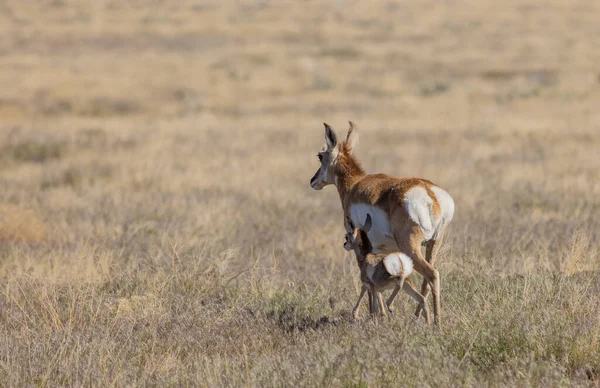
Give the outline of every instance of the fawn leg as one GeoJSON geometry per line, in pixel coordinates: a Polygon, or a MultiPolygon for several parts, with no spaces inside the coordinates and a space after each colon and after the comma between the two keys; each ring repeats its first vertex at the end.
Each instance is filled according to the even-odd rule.
{"type": "Polygon", "coordinates": [[[358,300],[355,306],[352,311],[352,314],[354,319],[358,319],[359,317],[358,311],[360,304],[361,301],[364,296],[365,292],[367,291],[367,287],[363,284],[361,290],[358,300]]]}

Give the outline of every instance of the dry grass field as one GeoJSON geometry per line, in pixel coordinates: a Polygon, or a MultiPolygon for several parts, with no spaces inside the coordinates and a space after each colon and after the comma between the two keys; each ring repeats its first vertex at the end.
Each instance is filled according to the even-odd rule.
{"type": "Polygon", "coordinates": [[[339,386],[599,386],[600,379],[600,3],[586,0],[526,1],[293,1],[7,1],[0,2],[0,386],[339,386]],[[357,154],[367,171],[428,178],[447,190],[455,200],[456,212],[438,259],[442,290],[442,326],[430,327],[412,316],[417,305],[401,292],[395,301],[396,314],[386,321],[363,318],[355,322],[349,314],[360,288],[354,255],[343,250],[342,210],[334,187],[314,192],[308,184],[319,164],[315,156],[323,144],[323,121],[345,136],[350,119],[361,131],[357,154]]]}

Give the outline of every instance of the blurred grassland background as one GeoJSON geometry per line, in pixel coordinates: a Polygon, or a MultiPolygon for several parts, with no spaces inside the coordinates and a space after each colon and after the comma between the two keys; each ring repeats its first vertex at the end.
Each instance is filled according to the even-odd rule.
{"type": "Polygon", "coordinates": [[[600,251],[600,4],[592,1],[341,1],[22,1],[0,2],[0,386],[71,385],[317,386],[598,385],[600,380],[600,251]],[[455,198],[456,214],[437,261],[442,283],[442,327],[437,330],[411,318],[416,306],[404,293],[396,299],[396,315],[389,322],[353,321],[349,314],[360,287],[354,256],[343,251],[342,210],[334,187],[315,193],[308,184],[318,165],[315,155],[324,142],[322,122],[330,123],[343,138],[349,119],[357,123],[361,139],[356,153],[368,171],[431,179],[455,198]]]}

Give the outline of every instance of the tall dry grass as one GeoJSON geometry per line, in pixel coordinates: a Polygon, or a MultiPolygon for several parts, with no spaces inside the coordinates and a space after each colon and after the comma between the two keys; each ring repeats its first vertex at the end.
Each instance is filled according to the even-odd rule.
{"type": "Polygon", "coordinates": [[[340,2],[284,4],[263,2],[83,2],[66,0],[35,3],[9,1],[0,6],[0,202],[0,386],[180,386],[459,386],[597,386],[600,378],[599,234],[600,226],[600,132],[597,24],[598,6],[589,2],[390,2],[383,4],[340,2]],[[397,298],[395,315],[390,321],[352,320],[349,313],[360,287],[354,258],[343,250],[342,211],[334,189],[315,192],[307,185],[318,165],[314,155],[323,144],[323,120],[344,134],[349,118],[358,124],[361,137],[357,152],[367,171],[428,178],[447,189],[456,201],[456,215],[440,254],[443,326],[434,329],[411,317],[416,306],[405,297],[397,298]]]}

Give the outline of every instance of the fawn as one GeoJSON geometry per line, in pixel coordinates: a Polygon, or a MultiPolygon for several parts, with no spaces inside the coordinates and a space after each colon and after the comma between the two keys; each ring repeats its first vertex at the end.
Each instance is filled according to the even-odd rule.
{"type": "Polygon", "coordinates": [[[413,262],[406,254],[399,252],[384,254],[372,254],[372,245],[367,235],[372,225],[371,217],[368,213],[363,228],[355,228],[353,221],[348,217],[348,222],[353,232],[346,233],[346,240],[344,247],[347,251],[354,250],[361,275],[362,289],[358,300],[352,312],[355,319],[358,318],[358,308],[365,293],[369,288],[371,292],[370,310],[373,315],[386,315],[386,309],[383,305],[380,293],[384,290],[393,288],[395,289],[386,302],[386,306],[388,311],[400,287],[419,303],[424,313],[426,321],[430,324],[429,311],[422,295],[413,288],[410,281],[404,282],[413,272],[413,262]]]}

